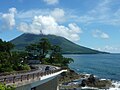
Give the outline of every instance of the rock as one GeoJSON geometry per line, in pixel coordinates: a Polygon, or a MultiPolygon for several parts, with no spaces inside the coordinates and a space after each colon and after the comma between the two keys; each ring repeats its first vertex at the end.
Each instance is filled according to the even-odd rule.
{"type": "Polygon", "coordinates": [[[68,70],[70,71],[61,74],[60,79],[59,79],[61,84],[61,88],[65,88],[62,90],[65,90],[66,87],[68,88],[66,90],[80,90],[76,88],[86,87],[85,86],[97,88],[102,89],[110,89],[108,88],[112,87],[112,82],[109,80],[105,80],[96,78],[93,74],[89,75],[83,74],[78,74],[72,70],[68,70]],[[75,84],[71,85],[73,84],[68,85],[68,83],[73,83],[71,82],[77,79],[83,79],[81,80],[83,81],[80,80],[80,82],[76,84],[75,84]],[[65,82],[67,83],[64,83],[65,82]]]}
{"type": "Polygon", "coordinates": [[[112,83],[110,80],[103,80],[97,79],[92,73],[87,79],[83,79],[80,85],[82,87],[88,86],[91,87],[99,88],[104,89],[109,89],[107,88],[111,87],[112,83]]]}
{"type": "Polygon", "coordinates": [[[88,83],[89,81],[90,83],[95,85],[95,82],[96,80],[93,74],[91,74],[88,79],[88,83]]]}
{"type": "Polygon", "coordinates": [[[90,75],[88,79],[86,81],[86,85],[90,87],[104,88],[106,89],[107,88],[111,87],[112,83],[110,80],[102,80],[95,78],[93,74],[91,75],[90,75]]]}
{"type": "Polygon", "coordinates": [[[79,74],[78,74],[74,71],[72,70],[68,70],[68,72],[65,72],[60,75],[59,79],[59,83],[68,82],[75,80],[80,78],[79,74]]]}
{"type": "Polygon", "coordinates": [[[82,81],[80,86],[85,87],[86,85],[86,80],[85,79],[83,80],[82,81]]]}

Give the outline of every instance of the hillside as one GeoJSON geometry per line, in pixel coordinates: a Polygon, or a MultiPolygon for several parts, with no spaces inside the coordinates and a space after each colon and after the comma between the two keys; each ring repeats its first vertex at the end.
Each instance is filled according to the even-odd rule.
{"type": "Polygon", "coordinates": [[[62,37],[53,35],[41,35],[27,34],[22,34],[22,35],[10,41],[14,44],[15,44],[16,48],[15,46],[15,50],[23,50],[26,48],[24,47],[32,43],[33,43],[37,42],[36,43],[42,38],[48,38],[49,41],[54,45],[59,45],[62,49],[62,53],[77,54],[89,54],[104,53],[96,50],[93,50],[89,48],[84,47],[76,44],[62,37]]]}

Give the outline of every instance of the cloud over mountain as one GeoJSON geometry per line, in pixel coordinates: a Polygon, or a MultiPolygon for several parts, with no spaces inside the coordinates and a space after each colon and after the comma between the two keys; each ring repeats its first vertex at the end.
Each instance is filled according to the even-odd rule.
{"type": "Polygon", "coordinates": [[[17,11],[17,9],[15,8],[10,8],[8,13],[1,13],[3,24],[5,29],[11,29],[13,28],[24,33],[41,34],[41,32],[44,34],[51,34],[61,36],[66,38],[72,41],[78,41],[80,38],[80,34],[82,33],[82,29],[74,23],[72,22],[73,23],[69,23],[65,25],[62,24],[65,22],[65,11],[63,9],[57,8],[50,10],[45,10],[45,11],[44,13],[42,9],[40,10],[32,10],[24,12],[25,11],[17,11]],[[16,21],[17,19],[17,23],[16,21]]]}
{"type": "Polygon", "coordinates": [[[47,35],[48,34],[52,34],[65,37],[66,38],[72,41],[76,41],[80,39],[79,35],[82,31],[80,27],[79,27],[74,23],[67,24],[69,25],[67,26],[59,25],[56,21],[52,16],[45,16],[39,15],[41,16],[35,16],[33,19],[32,23],[29,23],[29,24],[25,22],[20,23],[20,24],[17,29],[25,33],[40,34],[42,31],[42,33],[47,35]]]}

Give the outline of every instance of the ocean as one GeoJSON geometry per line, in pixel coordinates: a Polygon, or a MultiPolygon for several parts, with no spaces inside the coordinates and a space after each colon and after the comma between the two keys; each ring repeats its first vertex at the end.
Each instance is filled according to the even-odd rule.
{"type": "Polygon", "coordinates": [[[120,58],[120,54],[70,54],[70,55],[68,54],[63,56],[71,58],[75,61],[73,63],[69,64],[69,67],[78,73],[91,74],[93,74],[101,79],[108,79],[112,80],[115,86],[118,87],[119,87],[119,89],[110,89],[113,90],[120,90],[120,58]]]}

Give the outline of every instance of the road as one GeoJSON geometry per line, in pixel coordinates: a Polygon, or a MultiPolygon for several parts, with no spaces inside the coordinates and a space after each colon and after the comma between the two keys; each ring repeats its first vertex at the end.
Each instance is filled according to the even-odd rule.
{"type": "MultiPolygon", "coordinates": [[[[45,68],[48,66],[49,66],[49,70],[54,71],[59,69],[61,68],[49,65],[44,65],[40,64],[42,65],[33,65],[38,68],[37,69],[26,72],[16,73],[14,73],[7,75],[0,76],[0,82],[3,83],[5,82],[6,84],[10,83],[9,84],[16,82],[18,82],[24,80],[29,80],[30,78],[34,79],[35,77],[39,77],[40,73],[43,75],[44,73],[45,75],[50,73],[51,72],[47,73],[49,72],[45,73],[43,72],[45,72],[45,68]]],[[[47,71],[48,71],[48,70],[47,69],[47,71]]]]}
{"type": "Polygon", "coordinates": [[[37,69],[42,71],[40,72],[45,72],[45,68],[48,66],[50,67],[49,70],[54,70],[59,69],[59,67],[48,65],[44,65],[40,64],[41,65],[33,65],[39,68],[37,69]]]}
{"type": "Polygon", "coordinates": [[[42,65],[32,65],[38,68],[34,71],[30,71],[23,73],[14,74],[8,75],[0,76],[0,78],[10,77],[14,77],[13,76],[17,75],[18,77],[22,75],[26,75],[40,72],[45,72],[45,68],[48,66],[51,68],[48,70],[55,70],[60,68],[54,66],[48,65],[44,65],[40,64],[42,65]]]}

